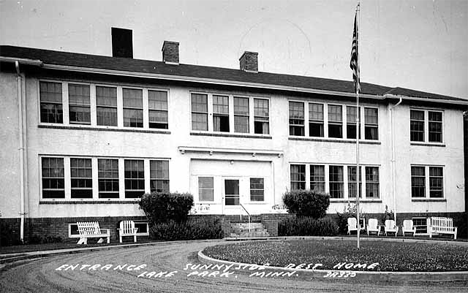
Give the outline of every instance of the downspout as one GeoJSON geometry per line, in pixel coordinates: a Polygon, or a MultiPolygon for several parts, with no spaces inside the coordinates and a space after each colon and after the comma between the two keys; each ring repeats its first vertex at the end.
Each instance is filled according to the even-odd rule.
{"type": "Polygon", "coordinates": [[[396,222],[397,207],[396,206],[396,169],[395,165],[396,161],[395,150],[395,136],[394,115],[394,109],[402,103],[402,97],[399,97],[399,101],[394,105],[390,107],[391,121],[391,128],[392,150],[391,164],[392,174],[392,181],[393,205],[394,221],[396,222]]]}
{"type": "Polygon", "coordinates": [[[25,214],[25,165],[24,167],[25,159],[24,136],[24,120],[23,105],[22,82],[22,77],[20,72],[19,63],[18,61],[15,61],[15,65],[17,76],[17,86],[18,108],[19,139],[20,171],[20,240],[22,244],[24,242],[25,214]]]}

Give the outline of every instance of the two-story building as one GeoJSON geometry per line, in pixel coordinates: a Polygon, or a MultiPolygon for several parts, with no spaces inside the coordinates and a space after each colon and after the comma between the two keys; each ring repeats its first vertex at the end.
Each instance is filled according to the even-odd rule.
{"type": "MultiPolygon", "coordinates": [[[[356,201],[356,172],[361,176],[360,193],[362,213],[371,214],[383,213],[387,206],[400,220],[434,215],[451,215],[465,211],[463,133],[463,111],[468,108],[468,102],[462,99],[406,89],[363,83],[360,95],[361,104],[357,110],[353,82],[311,77],[258,72],[258,53],[246,52],[241,56],[239,70],[183,64],[179,62],[179,43],[164,42],[161,61],[133,60],[131,43],[115,43],[113,56],[101,56],[10,46],[0,46],[1,152],[0,209],[2,226],[21,240],[35,234],[75,237],[74,223],[79,220],[98,220],[104,228],[115,228],[118,221],[129,218],[144,221],[144,215],[138,205],[140,195],[154,191],[191,192],[195,202],[194,213],[220,215],[259,214],[276,214],[281,206],[283,192],[296,189],[313,189],[330,193],[331,201],[328,213],[342,212],[348,203],[356,201]],[[360,134],[360,169],[356,169],[356,137],[360,134]],[[361,123],[356,123],[358,111],[361,123]]],[[[140,222],[141,232],[148,232],[145,223],[140,222]]]]}

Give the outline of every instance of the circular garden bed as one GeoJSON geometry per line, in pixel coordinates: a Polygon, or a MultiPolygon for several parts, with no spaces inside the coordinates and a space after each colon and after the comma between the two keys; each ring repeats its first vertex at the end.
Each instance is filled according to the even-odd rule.
{"type": "Polygon", "coordinates": [[[421,241],[374,241],[370,240],[362,241],[359,250],[356,246],[356,240],[348,239],[343,240],[333,239],[315,240],[305,239],[301,240],[259,241],[239,242],[231,244],[213,246],[205,248],[203,253],[212,258],[234,262],[281,267],[328,270],[333,269],[363,271],[424,272],[468,271],[468,243],[456,243],[421,241]]]}

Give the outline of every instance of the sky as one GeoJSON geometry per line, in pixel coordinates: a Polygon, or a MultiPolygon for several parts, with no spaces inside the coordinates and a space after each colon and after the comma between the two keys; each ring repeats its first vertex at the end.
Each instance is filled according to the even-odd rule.
{"type": "MultiPolygon", "coordinates": [[[[352,72],[349,66],[354,16],[358,1],[350,0],[156,0],[24,0],[0,0],[0,44],[100,55],[111,56],[111,27],[133,29],[133,46],[134,58],[161,61],[162,57],[161,50],[164,40],[180,42],[180,63],[239,69],[239,59],[244,51],[258,52],[259,71],[345,80],[352,81],[352,72]]],[[[361,74],[361,81],[392,87],[400,87],[468,99],[468,0],[361,0],[359,18],[359,47],[361,74]]]]}

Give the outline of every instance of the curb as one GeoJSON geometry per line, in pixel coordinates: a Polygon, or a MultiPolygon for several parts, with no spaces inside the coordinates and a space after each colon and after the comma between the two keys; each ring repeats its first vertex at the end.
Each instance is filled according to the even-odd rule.
{"type": "MultiPolygon", "coordinates": [[[[381,282],[428,283],[457,282],[468,284],[468,271],[434,272],[402,272],[380,271],[364,271],[342,270],[326,270],[296,269],[234,262],[216,259],[210,257],[204,254],[203,251],[198,251],[198,260],[204,264],[208,264],[230,266],[245,271],[254,271],[259,267],[266,272],[287,272],[289,273],[296,272],[295,276],[301,279],[308,279],[337,280],[356,282],[366,281],[381,282]]],[[[419,239],[403,239],[367,238],[366,241],[383,241],[400,242],[452,244],[468,247],[468,242],[463,242],[443,241],[419,239]]],[[[317,240],[353,240],[352,238],[344,237],[323,237],[312,236],[308,237],[271,237],[268,240],[263,238],[253,241],[302,240],[312,239],[317,240]]],[[[251,239],[239,238],[232,238],[225,241],[251,241],[251,239]]],[[[232,243],[224,243],[220,245],[228,245],[232,243]]]]}

